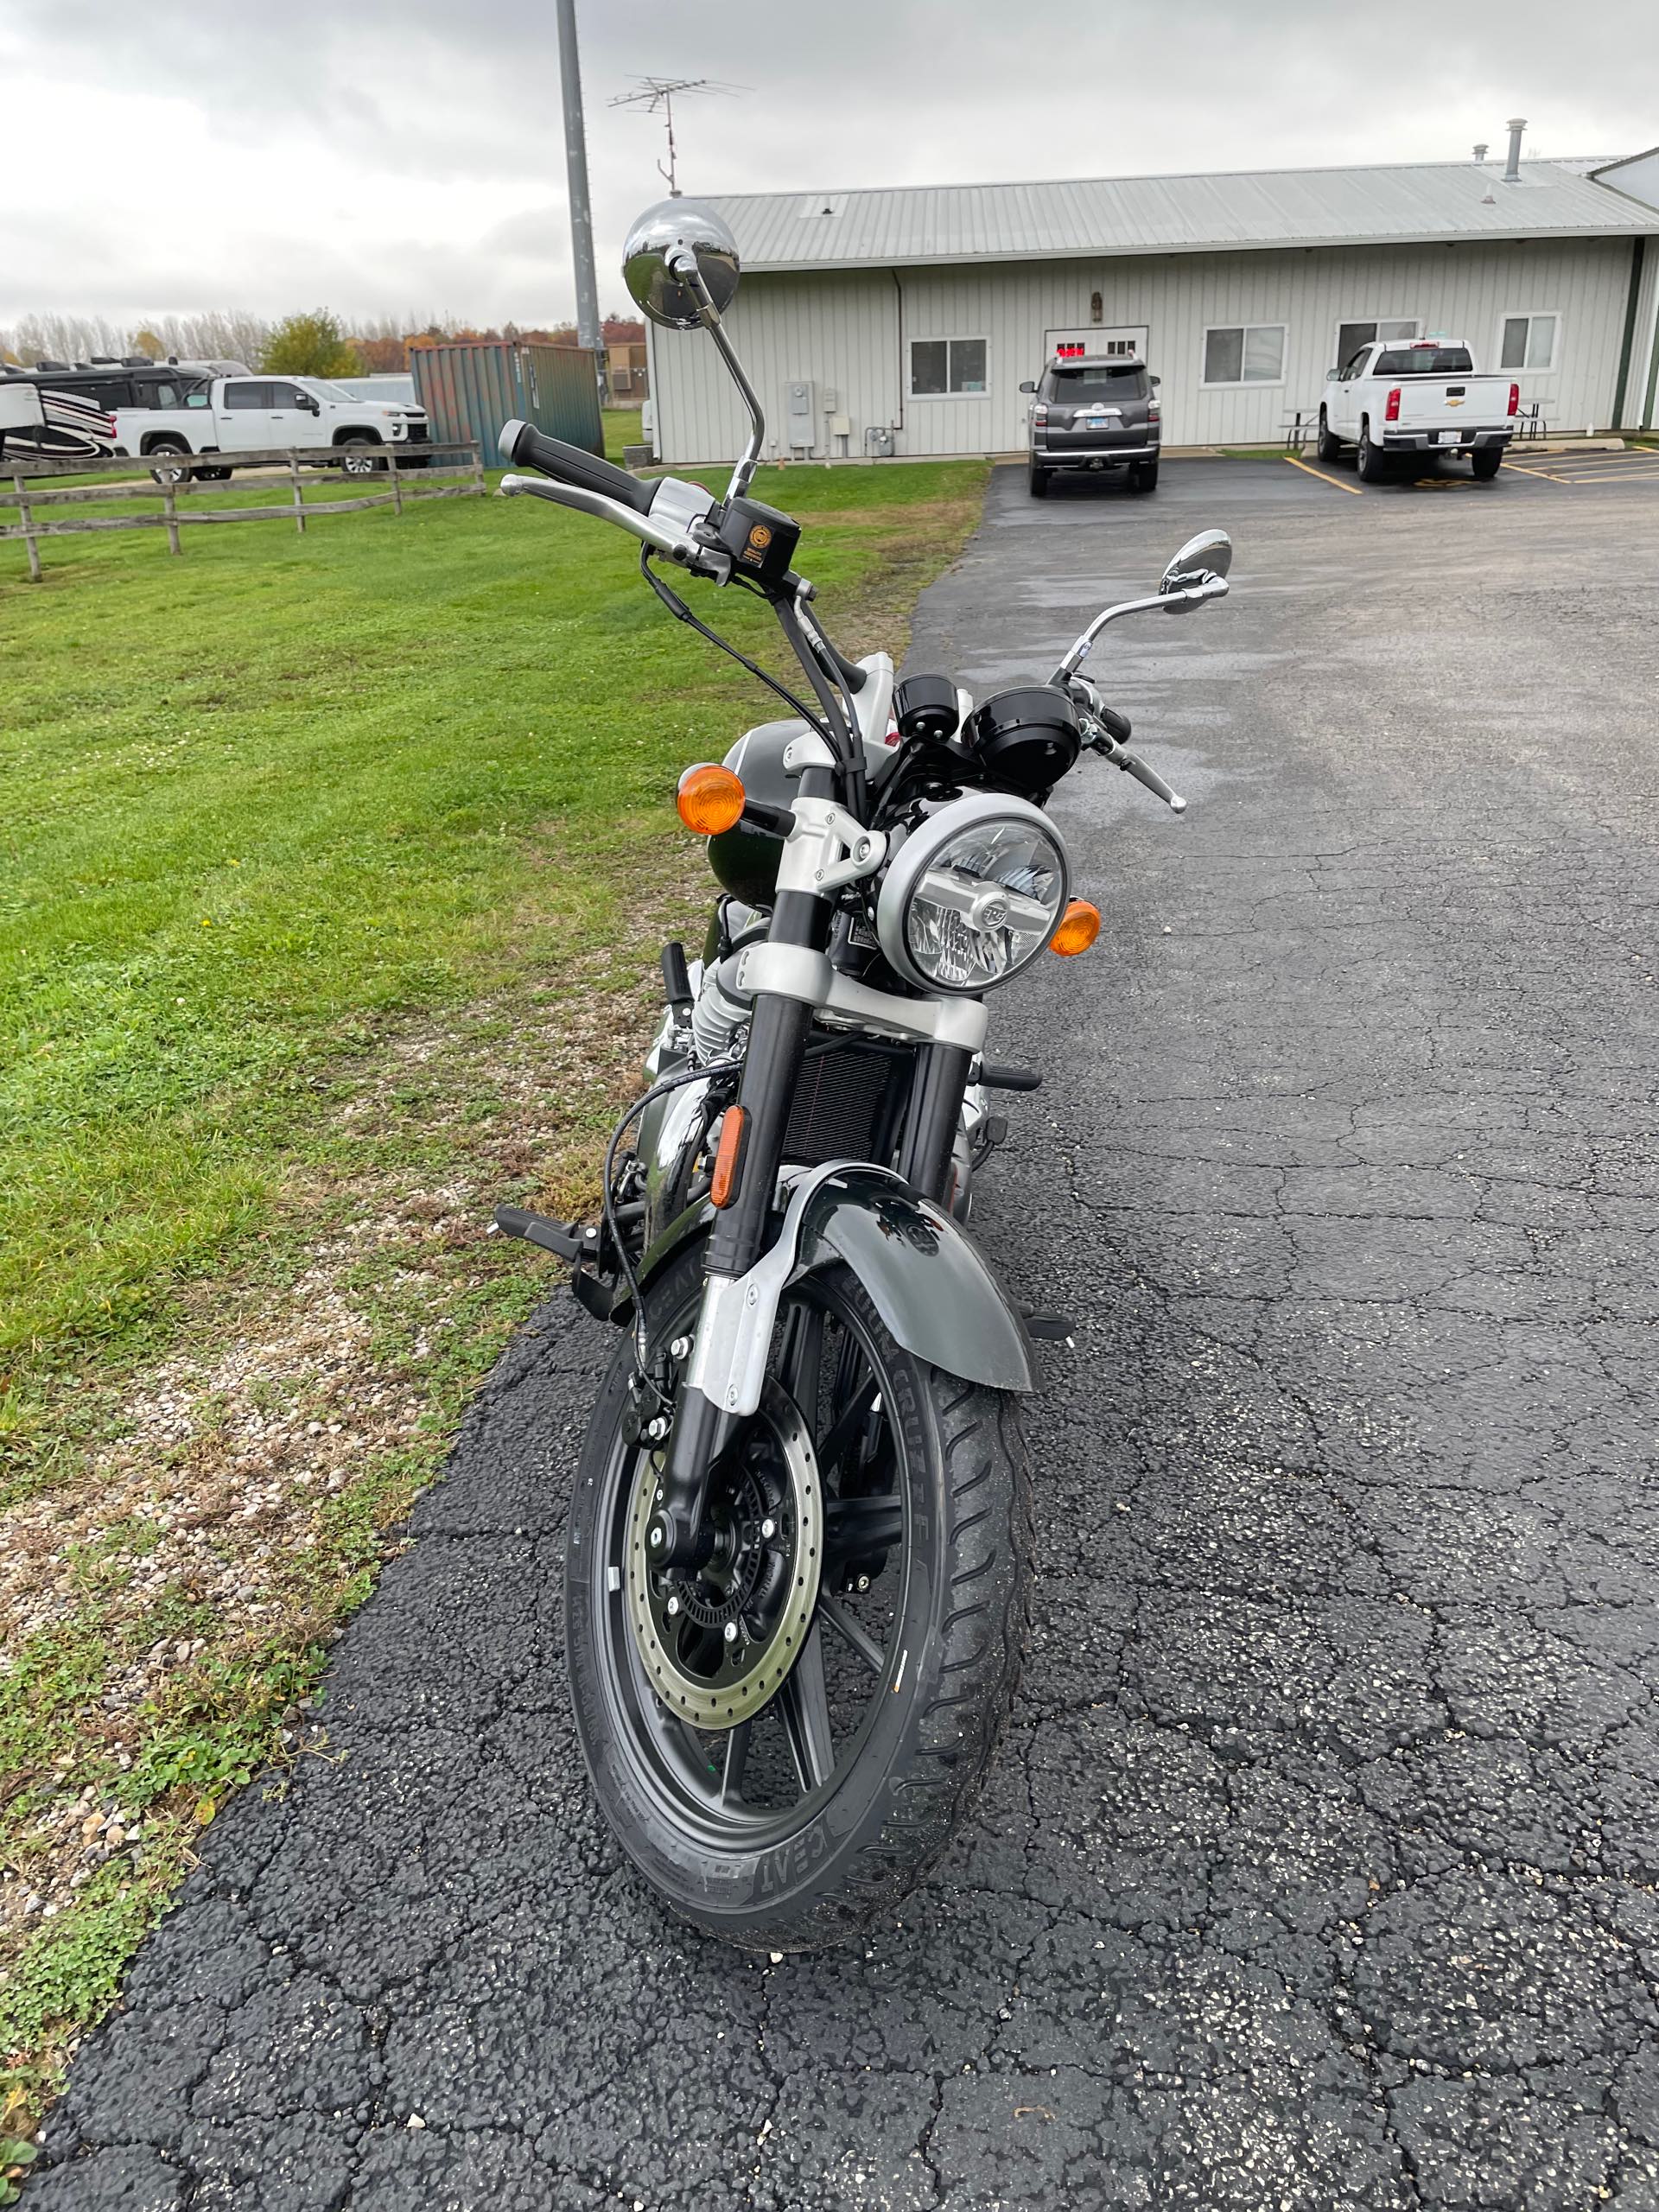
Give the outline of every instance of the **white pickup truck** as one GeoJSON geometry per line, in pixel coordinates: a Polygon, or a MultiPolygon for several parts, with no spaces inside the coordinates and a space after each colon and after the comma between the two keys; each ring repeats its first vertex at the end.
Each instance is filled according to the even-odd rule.
{"type": "Polygon", "coordinates": [[[1477,479],[1495,477],[1516,428],[1520,389],[1507,375],[1475,374],[1471,350],[1461,341],[1435,339],[1368,342],[1327,376],[1319,416],[1318,449],[1320,461],[1333,462],[1347,446],[1356,448],[1360,478],[1373,482],[1393,474],[1396,459],[1452,452],[1468,454],[1477,479]]]}
{"type": "Polygon", "coordinates": [[[176,405],[118,408],[114,411],[115,451],[151,459],[157,480],[228,474],[221,466],[190,468],[184,456],[234,454],[270,449],[340,448],[341,468],[350,475],[368,475],[385,463],[375,449],[388,447],[423,448],[430,437],[427,414],[418,406],[357,398],[344,388],[320,377],[237,375],[189,379],[176,395],[176,405]]]}

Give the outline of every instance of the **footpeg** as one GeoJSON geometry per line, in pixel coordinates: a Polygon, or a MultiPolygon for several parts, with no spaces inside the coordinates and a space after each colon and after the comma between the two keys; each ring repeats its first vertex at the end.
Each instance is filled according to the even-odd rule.
{"type": "Polygon", "coordinates": [[[1023,1311],[1022,1317],[1027,1333],[1037,1341],[1068,1343],[1073,1342],[1073,1325],[1068,1318],[1059,1314],[1023,1311]]]}
{"type": "Polygon", "coordinates": [[[527,1210],[500,1204],[494,1208],[494,1225],[501,1233],[524,1239],[570,1263],[598,1253],[601,1233],[598,1224],[561,1223],[527,1210]]]}
{"type": "Polygon", "coordinates": [[[977,1079],[984,1088],[1020,1091],[1034,1091],[1041,1086],[1043,1078],[1039,1072],[1014,1065],[982,1061],[977,1079]]]}

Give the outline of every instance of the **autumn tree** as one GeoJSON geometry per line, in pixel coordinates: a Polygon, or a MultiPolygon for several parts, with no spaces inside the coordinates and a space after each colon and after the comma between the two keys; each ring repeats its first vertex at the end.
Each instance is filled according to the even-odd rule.
{"type": "Polygon", "coordinates": [[[323,377],[347,376],[360,373],[360,363],[338,319],[325,308],[289,315],[273,328],[259,364],[264,371],[323,377]]]}

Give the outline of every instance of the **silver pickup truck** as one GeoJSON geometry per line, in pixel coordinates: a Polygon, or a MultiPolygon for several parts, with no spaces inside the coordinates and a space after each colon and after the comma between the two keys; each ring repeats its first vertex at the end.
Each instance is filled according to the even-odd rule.
{"type": "Polygon", "coordinates": [[[1401,460],[1437,453],[1467,454],[1477,479],[1494,478],[1516,429],[1520,389],[1507,375],[1476,374],[1471,351],[1464,341],[1432,339],[1410,341],[1371,341],[1328,373],[1319,416],[1318,451],[1322,461],[1335,461],[1347,447],[1355,448],[1360,478],[1376,481],[1395,473],[1401,460]]]}

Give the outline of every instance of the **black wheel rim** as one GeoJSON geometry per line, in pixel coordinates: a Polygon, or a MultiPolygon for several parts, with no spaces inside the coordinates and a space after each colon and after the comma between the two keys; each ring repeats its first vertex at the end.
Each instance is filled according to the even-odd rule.
{"type": "MultiPolygon", "coordinates": [[[[825,1552],[817,1602],[800,1650],[781,1688],[753,1717],[724,1731],[695,1728],[673,1713],[654,1690],[630,1619],[626,1594],[627,1520],[644,1455],[617,1430],[603,1478],[588,1589],[610,1735],[624,1750],[635,1788],[649,1798],[658,1820],[702,1847],[737,1853],[763,1849],[799,1830],[845,1781],[868,1740],[903,1656],[901,1630],[912,1580],[912,1520],[903,1438],[891,1420],[892,1375],[861,1313],[832,1287],[809,1277],[785,1294],[771,1363],[810,1429],[823,1488],[825,1552]]],[[[696,1299],[662,1326],[662,1339],[685,1332],[696,1318],[696,1299]]]]}

